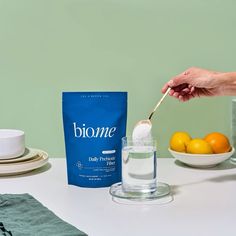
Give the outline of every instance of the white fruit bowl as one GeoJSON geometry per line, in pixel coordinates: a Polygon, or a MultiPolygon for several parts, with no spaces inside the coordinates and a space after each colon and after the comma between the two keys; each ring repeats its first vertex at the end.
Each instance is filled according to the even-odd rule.
{"type": "Polygon", "coordinates": [[[235,151],[236,150],[232,147],[231,151],[226,153],[214,154],[193,154],[178,152],[174,151],[169,148],[168,149],[171,154],[174,158],[187,165],[192,167],[201,168],[210,168],[215,166],[230,158],[234,153],[235,151]]]}

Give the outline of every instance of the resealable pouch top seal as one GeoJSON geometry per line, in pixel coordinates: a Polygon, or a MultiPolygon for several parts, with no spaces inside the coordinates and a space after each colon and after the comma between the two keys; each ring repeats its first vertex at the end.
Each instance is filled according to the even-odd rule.
{"type": "Polygon", "coordinates": [[[63,92],[62,97],[63,118],[65,143],[67,164],[67,169],[68,183],[74,185],[85,187],[106,187],[121,181],[121,138],[126,136],[127,108],[127,92],[63,92]]]}

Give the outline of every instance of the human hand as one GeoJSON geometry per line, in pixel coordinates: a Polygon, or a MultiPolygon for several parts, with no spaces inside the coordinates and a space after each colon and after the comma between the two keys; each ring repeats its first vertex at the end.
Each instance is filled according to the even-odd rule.
{"type": "Polygon", "coordinates": [[[167,83],[166,83],[162,89],[162,93],[165,93],[167,91],[168,87],[172,87],[169,93],[170,96],[174,96],[175,97],[181,101],[187,101],[195,97],[210,96],[214,96],[225,95],[223,94],[222,85],[222,81],[220,78],[222,73],[203,69],[194,67],[191,67],[184,72],[178,75],[173,78],[167,83]]]}

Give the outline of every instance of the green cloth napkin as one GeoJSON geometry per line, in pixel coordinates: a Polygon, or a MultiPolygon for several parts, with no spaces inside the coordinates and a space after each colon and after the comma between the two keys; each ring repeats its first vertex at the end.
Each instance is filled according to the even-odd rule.
{"type": "Polygon", "coordinates": [[[73,226],[65,222],[45,207],[39,202],[29,194],[0,194],[0,236],[55,236],[83,236],[87,235],[73,226]]]}

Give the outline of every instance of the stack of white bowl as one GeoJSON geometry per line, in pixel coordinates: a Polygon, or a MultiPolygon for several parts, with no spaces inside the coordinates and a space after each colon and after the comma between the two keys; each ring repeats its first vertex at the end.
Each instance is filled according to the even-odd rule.
{"type": "Polygon", "coordinates": [[[13,175],[21,174],[27,172],[37,169],[45,165],[48,161],[48,154],[41,150],[30,148],[26,148],[25,143],[25,135],[24,131],[20,130],[10,129],[0,129],[0,176],[13,175]]]}

